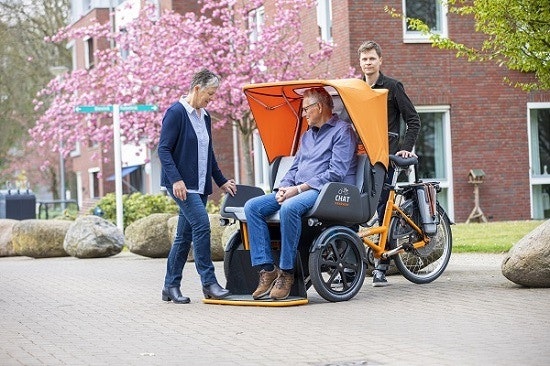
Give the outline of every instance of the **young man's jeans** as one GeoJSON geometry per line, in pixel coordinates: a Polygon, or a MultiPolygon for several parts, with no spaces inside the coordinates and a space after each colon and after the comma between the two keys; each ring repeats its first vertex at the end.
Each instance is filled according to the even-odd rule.
{"type": "Polygon", "coordinates": [[[169,254],[167,262],[167,269],[165,279],[165,287],[180,287],[182,276],[182,272],[190,250],[191,243],[193,242],[193,250],[195,265],[203,286],[210,285],[217,282],[211,257],[211,241],[210,236],[211,232],[208,214],[205,208],[207,196],[194,193],[188,193],[185,201],[175,197],[171,194],[174,199],[180,208],[176,236],[169,254]]]}
{"type": "MultiPolygon", "coordinates": [[[[384,218],[387,200],[388,200],[390,191],[384,188],[381,193],[377,208],[378,219],[379,225],[383,225],[382,224],[384,218]]],[[[383,259],[375,259],[375,269],[378,270],[384,271],[384,272],[388,270],[390,265],[390,259],[383,259]]],[[[387,174],[384,183],[384,185],[388,184],[389,186],[392,182],[393,176],[395,170],[391,163],[388,169],[387,174]]]]}
{"type": "Polygon", "coordinates": [[[301,233],[302,217],[307,211],[312,208],[319,194],[319,191],[311,189],[284,201],[282,205],[277,202],[274,193],[269,194],[251,199],[244,206],[247,221],[252,265],[257,266],[274,262],[271,251],[271,246],[268,226],[266,222],[266,218],[279,211],[280,220],[281,242],[281,251],[279,265],[280,268],[286,270],[292,270],[294,267],[297,249],[301,233]]]}

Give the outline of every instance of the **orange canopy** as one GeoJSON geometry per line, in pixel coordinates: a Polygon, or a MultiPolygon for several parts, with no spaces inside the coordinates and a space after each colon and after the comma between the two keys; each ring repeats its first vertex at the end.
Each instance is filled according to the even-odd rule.
{"type": "Polygon", "coordinates": [[[270,163],[279,156],[295,155],[301,135],[305,132],[308,126],[305,117],[301,116],[302,96],[305,89],[316,87],[324,87],[331,95],[339,95],[372,163],[381,162],[387,169],[388,165],[387,100],[387,89],[371,89],[366,82],[359,79],[337,79],[335,80],[301,80],[245,85],[243,89],[249,104],[270,163]]]}

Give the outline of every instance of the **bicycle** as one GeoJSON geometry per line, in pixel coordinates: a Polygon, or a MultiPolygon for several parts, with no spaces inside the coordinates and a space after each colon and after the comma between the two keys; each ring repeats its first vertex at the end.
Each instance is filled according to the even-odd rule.
{"type": "MultiPolygon", "coordinates": [[[[452,235],[447,214],[437,202],[438,183],[417,181],[411,184],[397,185],[397,178],[402,171],[419,163],[416,159],[405,159],[394,156],[388,157],[386,99],[387,91],[373,90],[359,79],[302,81],[304,80],[250,85],[243,87],[268,156],[271,169],[270,178],[270,190],[276,189],[278,181],[290,166],[295,154],[294,148],[307,124],[301,117],[301,91],[311,86],[322,86],[331,91],[336,105],[340,105],[342,116],[347,115],[365,148],[357,153],[356,184],[330,182],[324,185],[312,209],[302,217],[302,228],[295,266],[294,284],[288,299],[283,301],[253,300],[251,295],[257,285],[258,271],[251,266],[250,251],[251,242],[243,207],[248,199],[265,193],[264,189],[255,186],[239,185],[235,196],[226,196],[220,211],[223,225],[238,223],[237,229],[227,240],[225,247],[224,270],[231,296],[221,301],[203,300],[208,303],[245,305],[286,306],[307,303],[307,291],[312,285],[322,298],[331,302],[347,301],[355,296],[362,288],[372,258],[391,257],[403,276],[414,283],[429,283],[441,275],[449,262],[452,244],[452,235]],[[374,216],[383,187],[387,168],[391,162],[395,167],[384,219],[380,226],[359,230],[374,216]]],[[[281,244],[278,214],[266,219],[269,225],[273,253],[276,261],[281,244]]]]}
{"type": "MultiPolygon", "coordinates": [[[[358,233],[367,249],[367,263],[374,266],[374,258],[392,258],[400,273],[408,280],[414,283],[421,284],[432,282],[443,273],[449,262],[452,249],[452,233],[450,227],[451,223],[444,209],[436,202],[427,202],[436,206],[425,225],[432,225],[428,235],[423,228],[421,209],[418,194],[418,190],[440,190],[438,182],[430,182],[424,183],[418,179],[414,183],[397,186],[397,179],[401,172],[406,170],[412,165],[416,169],[418,162],[417,157],[403,158],[390,154],[390,161],[395,168],[391,183],[388,187],[389,194],[385,209],[384,219],[380,225],[375,227],[370,227],[358,233]],[[376,239],[370,239],[373,235],[376,239]]],[[[309,268],[319,266],[324,269],[311,278],[313,285],[319,294],[330,301],[343,292],[340,278],[347,273],[354,273],[353,265],[349,266],[327,259],[338,257],[334,255],[334,247],[326,247],[326,251],[319,252],[317,256],[310,257],[309,268]],[[336,281],[335,273],[339,273],[336,281]]]]}

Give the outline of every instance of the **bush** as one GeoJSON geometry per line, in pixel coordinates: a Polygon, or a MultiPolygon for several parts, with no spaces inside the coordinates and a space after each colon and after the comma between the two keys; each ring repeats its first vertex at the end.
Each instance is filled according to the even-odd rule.
{"type": "MultiPolygon", "coordinates": [[[[154,213],[172,213],[177,216],[179,209],[175,201],[168,196],[163,194],[142,194],[137,192],[130,195],[125,194],[122,198],[123,208],[123,214],[124,228],[139,219],[150,215],[154,213]]],[[[103,212],[102,218],[116,224],[116,197],[114,193],[109,193],[100,200],[97,205],[103,212]]],[[[206,208],[209,213],[219,213],[220,206],[213,201],[208,199],[206,208]]],[[[94,213],[95,208],[90,210],[90,214],[94,213]]]]}
{"type": "MultiPolygon", "coordinates": [[[[172,213],[176,215],[178,212],[178,206],[170,197],[162,194],[142,194],[138,192],[130,195],[125,194],[122,198],[123,210],[123,219],[125,228],[132,223],[139,219],[154,213],[172,213]]],[[[116,197],[114,193],[109,193],[100,200],[97,205],[103,212],[102,218],[116,224],[116,197]]],[[[89,212],[93,215],[94,208],[89,212]]]]}

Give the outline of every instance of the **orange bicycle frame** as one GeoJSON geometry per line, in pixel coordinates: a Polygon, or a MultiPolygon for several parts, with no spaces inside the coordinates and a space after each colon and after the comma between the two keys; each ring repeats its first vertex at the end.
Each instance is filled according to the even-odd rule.
{"type": "Polygon", "coordinates": [[[386,244],[389,232],[389,228],[393,214],[396,213],[407,222],[407,224],[417,232],[423,239],[413,243],[412,245],[415,249],[423,247],[429,242],[430,238],[423,234],[422,229],[417,226],[414,222],[396,203],[396,194],[395,189],[390,189],[389,196],[386,205],[384,217],[382,224],[377,227],[372,227],[359,233],[363,243],[371,249],[375,258],[387,258],[403,250],[402,246],[400,246],[391,250],[386,250],[386,244]],[[367,237],[378,234],[379,241],[375,242],[367,237]]]}

